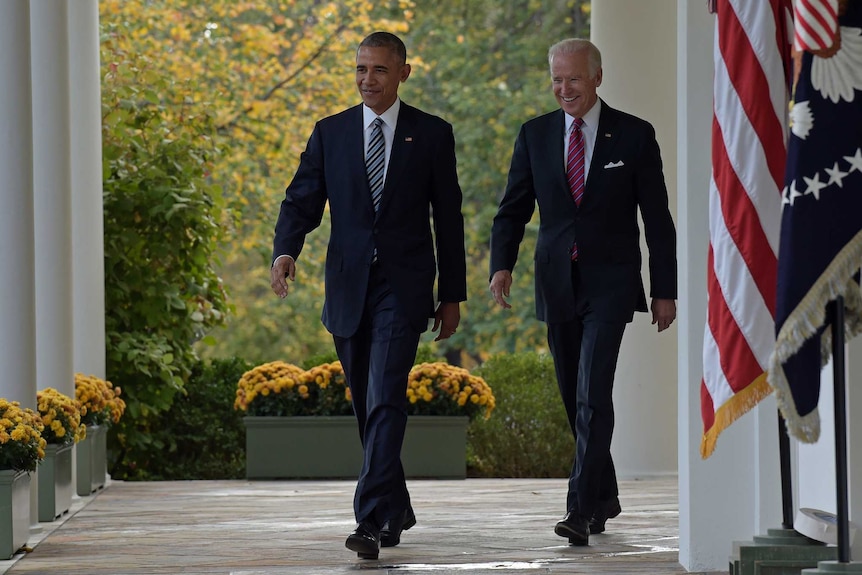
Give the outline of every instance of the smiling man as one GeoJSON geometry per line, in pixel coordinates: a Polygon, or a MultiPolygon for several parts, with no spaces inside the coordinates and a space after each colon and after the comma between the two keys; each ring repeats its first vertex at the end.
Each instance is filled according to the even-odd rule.
{"type": "Polygon", "coordinates": [[[623,334],[635,311],[647,311],[641,268],[640,235],[637,212],[642,216],[648,248],[652,321],[661,333],[676,319],[676,280],[675,229],[669,210],[660,154],[653,127],[645,121],[610,107],[596,95],[602,80],[601,53],[588,40],[568,39],[551,46],[549,56],[552,88],[560,109],[529,121],[522,126],[514,147],[506,190],[493,223],[491,239],[490,292],[497,304],[508,310],[513,271],[526,226],[538,204],[540,221],[534,262],[537,318],[547,323],[549,347],[554,360],[559,389],[576,442],[575,459],[569,480],[565,517],[555,525],[555,533],[575,545],[588,545],[589,535],[604,532],[606,521],[621,513],[614,467],[610,452],[614,418],[612,396],[615,369],[623,334]]]}
{"type": "Polygon", "coordinates": [[[356,53],[356,84],[363,103],[317,122],[282,202],[275,230],[270,286],[281,299],[288,295],[288,279],[294,281],[305,236],[320,224],[328,201],[331,227],[325,266],[325,298],[322,321],[331,334],[350,389],[364,456],[354,498],[356,529],[348,537],[345,545],[363,559],[377,559],[380,547],[399,545],[402,532],[416,524],[400,458],[407,419],[407,376],[414,363],[421,332],[426,331],[431,317],[438,341],[452,336],[460,321],[460,302],[466,300],[466,265],[463,222],[452,127],[445,121],[405,104],[398,96],[398,87],[411,75],[403,41],[388,32],[376,32],[363,39],[356,53]]]}

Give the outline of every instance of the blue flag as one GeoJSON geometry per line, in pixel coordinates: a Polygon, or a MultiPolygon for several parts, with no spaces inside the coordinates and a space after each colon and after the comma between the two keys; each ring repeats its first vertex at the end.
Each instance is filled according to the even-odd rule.
{"type": "Polygon", "coordinates": [[[846,332],[848,339],[862,329],[862,302],[858,274],[862,260],[862,2],[848,2],[838,18],[840,47],[835,54],[803,52],[790,113],[791,132],[789,139],[778,258],[776,315],[776,347],[771,359],[768,380],[775,390],[779,406],[791,433],[804,442],[816,442],[819,436],[820,424],[817,410],[821,369],[831,356],[831,320],[826,313],[826,304],[844,295],[846,307],[846,332]]]}

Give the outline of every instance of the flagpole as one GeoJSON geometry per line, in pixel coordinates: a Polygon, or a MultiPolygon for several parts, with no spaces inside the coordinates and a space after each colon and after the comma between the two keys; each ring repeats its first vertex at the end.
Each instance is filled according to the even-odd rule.
{"type": "Polygon", "coordinates": [[[852,560],[849,539],[849,528],[848,487],[846,400],[845,365],[845,306],[843,296],[838,296],[834,302],[830,302],[832,322],[832,346],[833,362],[835,437],[836,456],[838,561],[842,563],[848,563],[852,560]]]}
{"type": "Polygon", "coordinates": [[[791,459],[789,438],[784,418],[778,411],[780,473],[781,481],[783,518],[782,527],[789,530],[793,528],[793,500],[791,478],[791,459]]]}

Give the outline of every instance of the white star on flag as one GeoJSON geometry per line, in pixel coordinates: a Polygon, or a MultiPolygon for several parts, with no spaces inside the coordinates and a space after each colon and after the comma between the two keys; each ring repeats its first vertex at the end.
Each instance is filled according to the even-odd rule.
{"type": "Polygon", "coordinates": [[[807,185],[805,193],[806,195],[813,194],[818,201],[820,198],[820,190],[827,186],[828,184],[820,181],[820,175],[818,172],[813,178],[803,177],[803,179],[807,185]]]}
{"type": "Polygon", "coordinates": [[[856,152],[854,156],[846,156],[843,158],[851,164],[850,169],[848,173],[852,173],[854,170],[858,171],[862,174],[862,148],[857,148],[856,152]]]}
{"type": "Polygon", "coordinates": [[[825,168],[826,173],[828,174],[829,178],[827,185],[837,184],[839,187],[843,187],[843,180],[848,174],[848,172],[842,172],[839,167],[837,162],[835,162],[833,168],[825,168]]]}

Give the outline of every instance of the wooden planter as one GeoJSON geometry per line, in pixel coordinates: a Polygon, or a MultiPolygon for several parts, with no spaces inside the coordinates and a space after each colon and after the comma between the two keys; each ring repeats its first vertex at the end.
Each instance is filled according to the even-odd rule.
{"type": "MultiPolygon", "coordinates": [[[[353,416],[329,417],[245,417],[247,479],[337,478],[354,479],[359,475],[362,464],[362,451],[358,435],[356,421],[353,416]]],[[[464,478],[466,474],[466,441],[467,417],[410,416],[408,422],[402,453],[402,461],[407,477],[442,478],[464,478]]]]}
{"type": "Polygon", "coordinates": [[[26,544],[29,536],[30,522],[30,477],[29,472],[9,470],[1,470],[0,475],[0,560],[10,559],[16,551],[26,544]]]}
{"type": "Polygon", "coordinates": [[[79,496],[87,496],[104,487],[107,477],[107,450],[106,446],[107,434],[107,427],[103,425],[87,426],[85,439],[78,443],[76,461],[77,465],[76,476],[76,491],[79,496]]]}
{"type": "Polygon", "coordinates": [[[39,465],[38,474],[38,521],[43,522],[51,522],[70,510],[73,489],[72,484],[72,458],[74,443],[64,446],[49,444],[45,450],[45,457],[39,465]]]}

